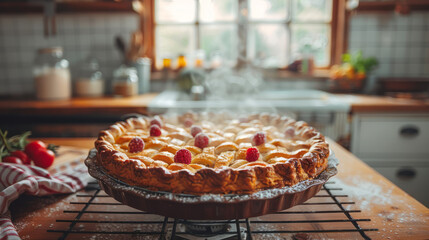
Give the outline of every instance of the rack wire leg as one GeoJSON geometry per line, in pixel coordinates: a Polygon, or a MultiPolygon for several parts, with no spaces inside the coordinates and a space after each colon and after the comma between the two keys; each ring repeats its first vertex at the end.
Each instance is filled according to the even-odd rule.
{"type": "Polygon", "coordinates": [[[239,219],[237,219],[235,220],[236,224],[237,234],[237,239],[240,240],[241,240],[241,233],[240,228],[239,219]]]}
{"type": "Polygon", "coordinates": [[[252,240],[251,231],[250,227],[249,220],[247,217],[245,221],[246,222],[247,234],[247,240],[252,240]]]}
{"type": "Polygon", "coordinates": [[[176,232],[177,221],[176,217],[174,220],[172,232],[171,236],[171,240],[174,240],[176,232]]]}
{"type": "Polygon", "coordinates": [[[164,220],[161,231],[161,236],[160,234],[159,240],[164,240],[165,234],[165,230],[167,225],[168,219],[168,217],[164,217],[164,220]]]}

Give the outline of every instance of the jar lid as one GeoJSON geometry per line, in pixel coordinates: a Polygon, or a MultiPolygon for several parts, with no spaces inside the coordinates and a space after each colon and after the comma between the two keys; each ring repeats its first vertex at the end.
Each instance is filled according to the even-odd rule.
{"type": "Polygon", "coordinates": [[[137,71],[134,67],[130,67],[125,65],[121,65],[119,68],[114,71],[114,77],[118,78],[123,77],[133,76],[137,77],[137,71]]]}
{"type": "Polygon", "coordinates": [[[151,63],[151,59],[149,58],[144,57],[142,58],[137,58],[135,62],[138,64],[146,65],[150,65],[151,63]]]}
{"type": "Polygon", "coordinates": [[[39,54],[40,53],[45,53],[43,54],[50,53],[63,52],[63,48],[58,46],[57,47],[53,47],[43,48],[38,49],[39,54]]]}

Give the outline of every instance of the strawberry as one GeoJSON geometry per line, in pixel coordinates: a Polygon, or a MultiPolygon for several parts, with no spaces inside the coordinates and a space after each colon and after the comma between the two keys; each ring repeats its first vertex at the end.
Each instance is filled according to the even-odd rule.
{"type": "Polygon", "coordinates": [[[7,163],[22,164],[24,163],[17,157],[13,156],[6,156],[2,158],[2,162],[7,163]]]}
{"type": "Polygon", "coordinates": [[[55,155],[53,151],[45,149],[41,149],[39,150],[33,154],[33,160],[35,165],[46,169],[52,165],[55,159],[55,155]]]}
{"type": "Polygon", "coordinates": [[[14,156],[18,158],[22,161],[23,164],[27,165],[31,165],[31,160],[25,152],[18,150],[14,151],[9,154],[12,156],[14,156]]]}
{"type": "Polygon", "coordinates": [[[33,158],[33,154],[42,149],[42,150],[46,150],[47,148],[45,143],[41,141],[32,141],[25,146],[25,150],[24,150],[27,155],[31,158],[33,158]]]}

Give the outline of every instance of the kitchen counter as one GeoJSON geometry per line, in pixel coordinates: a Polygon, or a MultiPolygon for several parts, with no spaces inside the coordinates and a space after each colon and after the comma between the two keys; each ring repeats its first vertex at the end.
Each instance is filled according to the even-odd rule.
{"type": "MultiPolygon", "coordinates": [[[[330,145],[336,156],[340,160],[339,173],[331,180],[330,189],[338,188],[343,190],[334,193],[348,195],[338,197],[339,201],[355,203],[351,205],[344,205],[348,210],[359,209],[363,211],[349,213],[355,219],[372,219],[368,221],[357,221],[362,229],[378,229],[378,231],[369,231],[365,232],[371,239],[427,239],[429,235],[429,209],[411,197],[349,152],[334,142],[330,141],[330,145]]],[[[59,219],[74,219],[78,213],[63,213],[64,210],[81,210],[87,205],[71,204],[69,203],[82,201],[82,197],[72,194],[53,197],[36,198],[28,196],[22,197],[13,204],[11,209],[13,220],[17,227],[20,236],[24,239],[56,239],[61,236],[61,233],[46,232],[50,229],[67,229],[71,222],[55,221],[59,219]]],[[[84,157],[93,145],[94,139],[84,138],[85,139],[44,139],[45,142],[58,144],[62,146],[74,146],[79,148],[62,147],[62,154],[54,163],[58,165],[78,157],[84,157]]],[[[278,237],[294,237],[294,239],[318,239],[322,238],[337,239],[361,239],[362,237],[356,232],[333,232],[329,233],[314,233],[289,235],[285,233],[273,234],[278,237]]],[[[91,230],[86,234],[70,234],[67,239],[128,239],[121,234],[91,236],[91,230]]],[[[91,226],[99,230],[98,223],[89,224],[79,223],[73,226],[75,230],[89,231],[85,226],[91,226]]],[[[343,226],[341,222],[324,224],[311,224],[316,230],[324,227],[331,228],[338,226],[343,226]]],[[[306,220],[317,218],[328,219],[336,214],[325,214],[321,216],[316,214],[308,214],[304,216],[306,220]]],[[[299,216],[293,214],[283,215],[269,215],[276,220],[287,215],[287,220],[296,220],[299,216]]],[[[117,210],[124,206],[112,205],[98,206],[97,210],[104,209],[117,210]]],[[[127,226],[109,224],[110,228],[120,231],[127,226]]],[[[84,218],[88,220],[100,220],[93,216],[94,214],[86,213],[84,218]]],[[[254,239],[266,239],[269,235],[253,234],[254,239]]],[[[296,206],[290,210],[305,209],[313,205],[306,205],[296,206]]],[[[315,197],[307,202],[319,201],[323,198],[315,197]]],[[[256,219],[270,219],[264,216],[256,219]]],[[[106,214],[101,220],[109,218],[106,214]]],[[[128,211],[133,208],[127,207],[128,211]]]]}
{"type": "Polygon", "coordinates": [[[420,113],[429,112],[429,100],[424,100],[404,99],[388,97],[378,96],[374,96],[356,95],[356,101],[352,103],[351,110],[352,113],[363,112],[373,112],[382,113],[384,112],[388,113],[393,112],[420,113]]]}
{"type": "MultiPolygon", "coordinates": [[[[15,100],[0,100],[0,111],[4,114],[16,114],[20,115],[43,114],[69,115],[82,114],[115,114],[136,113],[147,114],[147,109],[148,105],[159,93],[150,93],[141,95],[135,97],[121,98],[106,97],[100,98],[74,98],[70,100],[58,101],[15,100]]],[[[356,95],[350,95],[355,97],[350,109],[353,112],[429,112],[429,101],[416,100],[377,96],[356,95]]]]}
{"type": "MultiPolygon", "coordinates": [[[[159,94],[155,92],[134,97],[122,98],[105,97],[101,98],[74,98],[70,100],[58,101],[14,100],[0,100],[0,129],[6,129],[12,134],[21,134],[23,129],[32,131],[34,137],[87,137],[96,136],[101,129],[105,129],[112,123],[120,120],[124,115],[136,113],[145,115],[153,113],[149,105],[159,94]]],[[[340,127],[347,121],[347,114],[371,113],[429,114],[429,101],[423,101],[385,97],[343,94],[338,94],[336,98],[331,98],[331,102],[323,102],[319,104],[318,100],[310,99],[308,109],[315,108],[320,111],[335,112],[324,108],[328,107],[342,106],[343,111],[335,121],[341,122],[340,127]],[[351,104],[343,103],[341,99],[351,104]]],[[[279,100],[275,102],[279,112],[291,111],[298,108],[300,112],[306,109],[305,100],[295,104],[293,100],[283,101],[279,100]]],[[[320,130],[330,132],[329,136],[337,140],[343,135],[342,129],[330,128],[320,130]]],[[[268,111],[272,109],[269,101],[264,101],[265,106],[260,109],[268,111]]],[[[310,115],[304,115],[303,120],[311,121],[314,116],[310,115]]],[[[332,121],[324,113],[320,121],[332,121]]],[[[179,104],[182,110],[188,109],[186,104],[179,104]]],[[[169,105],[169,101],[160,101],[169,105]]],[[[233,102],[231,106],[237,106],[233,102]]]]}
{"type": "Polygon", "coordinates": [[[2,113],[25,115],[30,115],[34,114],[39,115],[45,114],[64,115],[89,114],[95,114],[99,113],[104,114],[113,114],[136,113],[146,114],[148,105],[151,100],[159,94],[156,93],[150,93],[132,97],[117,98],[113,97],[91,98],[73,98],[69,100],[48,101],[32,100],[0,100],[0,109],[2,113]]]}
{"type": "Polygon", "coordinates": [[[124,114],[148,114],[147,107],[149,103],[157,94],[150,93],[134,97],[122,98],[109,97],[97,98],[74,98],[69,100],[43,101],[17,99],[13,100],[0,100],[0,129],[6,129],[13,135],[22,133],[25,130],[30,130],[35,137],[87,137],[96,136],[101,129],[105,129],[113,122],[119,121],[124,114]]]}

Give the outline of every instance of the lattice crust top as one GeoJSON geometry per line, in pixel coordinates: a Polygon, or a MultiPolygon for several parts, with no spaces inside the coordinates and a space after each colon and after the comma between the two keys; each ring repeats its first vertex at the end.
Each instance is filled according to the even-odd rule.
{"type": "Polygon", "coordinates": [[[98,151],[97,160],[109,174],[131,185],[135,185],[155,190],[195,194],[212,193],[249,193],[264,189],[290,186],[302,181],[316,177],[327,167],[327,160],[329,153],[329,147],[323,135],[302,121],[297,122],[287,117],[265,114],[256,114],[240,119],[233,119],[227,114],[216,114],[210,113],[200,114],[189,113],[179,116],[161,116],[162,124],[160,137],[149,136],[150,118],[133,118],[114,124],[107,130],[101,131],[95,145],[98,151]],[[203,131],[209,138],[209,145],[202,149],[195,146],[195,139],[191,134],[190,122],[201,127],[203,131]],[[190,164],[175,162],[175,154],[181,149],[188,149],[193,156],[190,164]],[[129,142],[137,136],[144,141],[144,150],[134,153],[129,152],[129,142]],[[259,158],[255,161],[250,162],[246,160],[246,151],[252,147],[258,148],[259,158]],[[255,134],[262,132],[266,137],[265,143],[256,146],[252,141],[255,134]]]}

